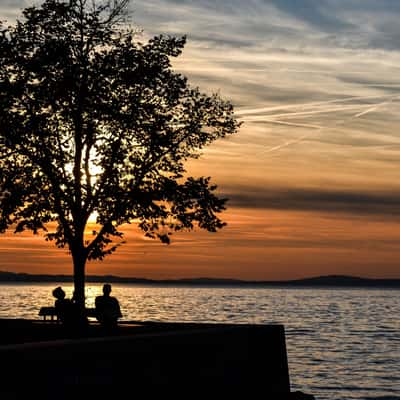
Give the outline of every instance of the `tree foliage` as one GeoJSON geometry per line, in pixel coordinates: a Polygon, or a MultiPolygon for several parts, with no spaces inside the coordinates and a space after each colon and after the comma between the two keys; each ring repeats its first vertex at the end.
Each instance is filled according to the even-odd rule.
{"type": "Polygon", "coordinates": [[[28,228],[34,232],[43,231],[48,240],[53,240],[59,248],[67,246],[76,262],[83,263],[88,259],[100,259],[114,251],[122,235],[120,225],[135,221],[147,236],[168,243],[171,232],[192,228],[196,225],[209,231],[216,231],[225,224],[216,215],[223,210],[225,201],[216,196],[209,178],[186,177],[184,162],[199,155],[199,150],[217,139],[234,133],[238,127],[231,104],[216,95],[209,96],[190,86],[185,77],[173,71],[170,59],[180,55],[185,44],[185,38],[158,36],[144,43],[138,41],[134,30],[122,25],[127,0],[111,1],[73,0],[69,1],[45,0],[41,6],[25,8],[22,19],[13,26],[0,25],[0,231],[12,225],[18,233],[28,228]],[[99,227],[90,238],[84,236],[89,217],[94,215],[99,227]]]}

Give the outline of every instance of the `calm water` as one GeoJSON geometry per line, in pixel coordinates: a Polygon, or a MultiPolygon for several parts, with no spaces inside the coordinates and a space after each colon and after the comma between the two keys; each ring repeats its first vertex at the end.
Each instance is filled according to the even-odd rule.
{"type": "MultiPolygon", "coordinates": [[[[113,285],[113,293],[120,301],[124,319],[163,321],[225,322],[234,323],[281,323],[285,325],[292,390],[301,390],[314,394],[318,399],[335,400],[359,399],[400,400],[400,290],[359,289],[334,289],[222,288],[142,287],[131,285],[113,285]]],[[[10,284],[0,286],[0,317],[13,317],[36,318],[39,306],[52,304],[51,291],[57,284],[10,284]]],[[[101,292],[101,285],[90,285],[87,289],[87,306],[93,306],[94,297],[101,292]]],[[[72,286],[62,284],[70,297],[72,286]]]]}

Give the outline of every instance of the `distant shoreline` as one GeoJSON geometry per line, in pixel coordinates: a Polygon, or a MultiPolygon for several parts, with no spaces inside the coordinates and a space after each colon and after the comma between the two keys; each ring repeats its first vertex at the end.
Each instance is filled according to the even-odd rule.
{"type": "MultiPolygon", "coordinates": [[[[400,288],[400,279],[375,279],[336,275],[323,276],[293,280],[271,281],[257,281],[230,279],[210,278],[195,278],[179,279],[155,280],[143,278],[123,277],[108,275],[90,275],[86,277],[86,283],[102,283],[106,282],[113,283],[152,285],[201,286],[216,287],[220,286],[239,287],[305,287],[309,286],[316,287],[361,287],[400,288]]],[[[58,282],[73,283],[73,278],[69,275],[52,275],[42,274],[38,275],[25,273],[17,273],[4,271],[0,271],[0,283],[51,283],[58,282]]]]}

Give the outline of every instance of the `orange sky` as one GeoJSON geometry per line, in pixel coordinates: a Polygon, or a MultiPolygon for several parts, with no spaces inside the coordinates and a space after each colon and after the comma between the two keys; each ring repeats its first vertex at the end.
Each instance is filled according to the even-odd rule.
{"type": "MultiPolygon", "coordinates": [[[[391,2],[374,0],[366,2],[333,2],[324,0],[306,1],[303,7],[293,7],[294,2],[276,0],[235,3],[237,8],[226,2],[155,0],[133,2],[134,22],[144,30],[143,38],[160,33],[189,36],[184,55],[175,61],[175,68],[188,76],[191,83],[210,93],[217,91],[234,103],[238,118],[245,123],[235,137],[219,141],[206,149],[202,158],[189,164],[189,171],[195,175],[212,176],[222,194],[232,199],[223,218],[230,224],[218,234],[199,232],[177,235],[169,247],[144,239],[130,228],[127,232],[128,243],[103,262],[89,264],[88,273],[158,278],[205,276],[250,279],[285,279],[328,274],[348,274],[373,277],[400,277],[400,60],[399,27],[400,7],[391,2]]],[[[56,249],[39,237],[7,235],[0,236],[0,270],[39,273],[70,273],[71,263],[65,251],[56,249]]],[[[0,19],[14,19],[19,7],[29,4],[28,0],[20,0],[0,6],[0,19]]]]}
{"type": "MultiPolygon", "coordinates": [[[[326,274],[347,274],[372,277],[398,277],[398,244],[400,240],[399,220],[390,221],[377,216],[371,218],[343,214],[300,211],[261,210],[232,208],[225,214],[228,225],[222,232],[215,234],[196,232],[176,235],[172,244],[168,246],[144,238],[130,226],[126,231],[127,243],[112,256],[103,262],[93,262],[88,265],[88,274],[112,274],[124,276],[146,277],[156,279],[206,276],[260,280],[267,279],[289,279],[326,274]]],[[[71,260],[66,252],[55,248],[40,238],[25,234],[17,238],[10,233],[1,238],[0,259],[0,270],[36,273],[69,273],[71,269],[71,260]]]]}

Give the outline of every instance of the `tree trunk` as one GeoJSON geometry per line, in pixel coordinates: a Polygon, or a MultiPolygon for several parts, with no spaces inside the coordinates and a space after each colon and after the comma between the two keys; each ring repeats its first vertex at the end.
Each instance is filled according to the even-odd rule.
{"type": "Polygon", "coordinates": [[[74,300],[81,310],[84,310],[85,304],[85,270],[86,258],[83,250],[79,249],[72,252],[74,268],[74,297],[73,295],[74,300]]]}

